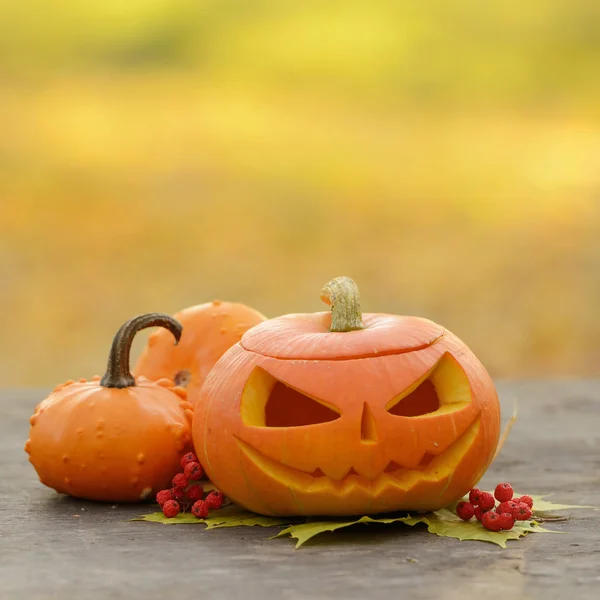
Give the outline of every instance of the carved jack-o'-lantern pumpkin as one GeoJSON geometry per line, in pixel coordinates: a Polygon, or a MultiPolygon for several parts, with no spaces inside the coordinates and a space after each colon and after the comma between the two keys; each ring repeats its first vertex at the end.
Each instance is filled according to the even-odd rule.
{"type": "Polygon", "coordinates": [[[427,319],[381,314],[361,314],[357,287],[351,279],[338,277],[324,288],[322,298],[332,305],[331,313],[295,314],[269,320],[253,328],[219,360],[205,382],[196,404],[193,429],[196,450],[212,482],[234,501],[255,512],[272,515],[336,515],[369,514],[403,510],[435,510],[457,500],[479,480],[493,458],[499,435],[500,418],[497,394],[489,375],[471,351],[453,334],[427,319]]]}

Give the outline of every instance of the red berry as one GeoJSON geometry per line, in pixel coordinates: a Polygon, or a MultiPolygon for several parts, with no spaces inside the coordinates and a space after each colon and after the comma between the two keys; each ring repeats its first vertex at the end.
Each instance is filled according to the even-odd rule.
{"type": "Polygon", "coordinates": [[[520,502],[527,504],[529,507],[533,509],[533,499],[532,497],[528,495],[524,495],[519,498],[515,498],[515,502],[519,503],[520,502]]]}
{"type": "Polygon", "coordinates": [[[170,488],[169,490],[165,490],[159,491],[157,495],[156,496],[156,500],[158,504],[162,507],[164,503],[168,501],[173,499],[170,488]]]}
{"type": "Polygon", "coordinates": [[[183,490],[188,486],[189,482],[187,478],[184,474],[185,473],[179,473],[173,478],[172,483],[173,487],[178,488],[183,490]]]}
{"type": "Polygon", "coordinates": [[[532,516],[532,510],[527,504],[520,502],[517,506],[516,510],[513,514],[515,520],[522,520],[522,521],[530,519],[532,516]]]}
{"type": "Polygon", "coordinates": [[[484,512],[479,506],[475,506],[474,509],[474,514],[477,520],[477,521],[481,522],[484,512]]]}
{"type": "Polygon", "coordinates": [[[185,491],[181,488],[173,487],[170,491],[173,498],[178,500],[183,499],[185,495],[185,491]]]}
{"type": "Polygon", "coordinates": [[[495,501],[493,495],[488,492],[481,492],[479,498],[479,505],[483,511],[485,511],[493,509],[495,505],[495,501]]]}
{"type": "Polygon", "coordinates": [[[473,505],[468,502],[459,502],[456,508],[456,513],[463,521],[467,521],[471,519],[475,514],[473,505]]]}
{"type": "Polygon", "coordinates": [[[501,528],[501,529],[505,530],[509,530],[513,528],[515,520],[512,514],[507,512],[505,512],[500,514],[501,528]]]}
{"type": "Polygon", "coordinates": [[[511,500],[508,504],[508,510],[507,512],[511,513],[514,517],[518,508],[519,503],[514,501],[515,500],[511,500]]]}
{"type": "Polygon", "coordinates": [[[203,470],[199,462],[190,462],[185,465],[184,471],[184,475],[190,480],[196,481],[202,478],[203,474],[203,470]]]}
{"type": "Polygon", "coordinates": [[[506,513],[514,514],[513,513],[515,509],[516,511],[517,506],[516,502],[512,500],[508,501],[502,502],[497,506],[496,510],[499,514],[506,513]]]}
{"type": "Polygon", "coordinates": [[[474,506],[478,506],[479,504],[479,500],[482,493],[481,490],[477,489],[478,488],[474,488],[470,491],[469,496],[469,502],[474,506]]]}
{"type": "Polygon", "coordinates": [[[180,461],[180,465],[182,469],[185,468],[186,465],[191,462],[198,462],[198,459],[196,455],[192,452],[187,452],[189,453],[184,454],[181,459],[180,461]]]}
{"type": "Polygon", "coordinates": [[[485,528],[491,531],[499,531],[502,529],[503,521],[502,517],[494,511],[490,510],[484,513],[482,517],[482,523],[485,528]]]}
{"type": "Polygon", "coordinates": [[[208,516],[210,508],[207,502],[202,500],[199,500],[193,504],[191,511],[197,518],[205,518],[208,516]]]}
{"type": "Polygon", "coordinates": [[[201,485],[196,484],[194,485],[190,485],[187,490],[186,494],[190,501],[195,502],[195,501],[203,499],[204,495],[204,491],[201,485]]]}
{"type": "Polygon", "coordinates": [[[509,483],[499,483],[495,489],[494,497],[500,502],[510,501],[513,497],[514,493],[512,487],[509,483]]]}
{"type": "Polygon", "coordinates": [[[221,492],[217,491],[211,491],[206,498],[206,502],[211,510],[217,510],[221,508],[224,500],[224,496],[221,492]]]}
{"type": "Polygon", "coordinates": [[[167,517],[170,518],[176,517],[180,511],[180,507],[179,503],[175,500],[168,500],[163,504],[162,509],[163,514],[167,517]]]}

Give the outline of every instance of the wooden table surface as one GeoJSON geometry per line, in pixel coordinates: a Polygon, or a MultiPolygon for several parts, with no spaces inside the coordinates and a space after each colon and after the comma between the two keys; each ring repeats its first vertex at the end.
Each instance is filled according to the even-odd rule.
{"type": "MultiPolygon", "coordinates": [[[[267,598],[288,599],[420,598],[535,599],[600,599],[600,511],[589,509],[562,511],[571,519],[549,526],[567,535],[536,534],[510,543],[507,550],[492,545],[436,537],[419,528],[366,526],[324,535],[296,551],[292,540],[267,540],[276,531],[257,527],[205,531],[202,526],[172,526],[128,521],[132,516],[153,511],[151,506],[116,506],[95,504],[61,496],[40,484],[23,451],[29,417],[36,402],[44,398],[44,391],[6,390],[0,393],[0,599],[110,600],[114,598],[141,599],[267,598]]],[[[518,489],[537,494],[552,492],[555,503],[600,505],[600,381],[499,382],[504,416],[511,414],[514,401],[518,402],[520,416],[503,451],[484,478],[481,486],[489,488],[499,481],[508,480],[518,489]]]]}

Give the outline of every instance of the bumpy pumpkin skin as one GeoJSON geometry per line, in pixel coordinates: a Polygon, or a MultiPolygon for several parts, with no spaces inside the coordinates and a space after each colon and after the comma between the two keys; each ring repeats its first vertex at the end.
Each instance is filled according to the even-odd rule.
{"type": "Polygon", "coordinates": [[[186,388],[192,398],[192,390],[199,390],[210,370],[227,349],[239,341],[247,330],[265,320],[265,316],[244,304],[216,301],[187,308],[174,315],[174,318],[182,324],[183,330],[182,336],[177,346],[173,345],[169,332],[163,329],[156,330],[148,337],[148,342],[133,371],[135,376],[144,376],[152,380],[167,378],[186,388]]]}
{"type": "Polygon", "coordinates": [[[191,449],[191,428],[192,406],[186,399],[186,390],[174,386],[172,381],[165,379],[153,383],[144,377],[136,378],[135,386],[119,389],[102,387],[98,376],[91,381],[68,382],[57,387],[50,396],[39,404],[30,420],[30,433],[25,447],[42,483],[61,493],[92,500],[112,502],[138,502],[170,486],[171,479],[178,471],[180,456],[191,449]]]}
{"type": "Polygon", "coordinates": [[[499,438],[500,414],[496,391],[488,373],[471,351],[455,335],[426,319],[390,315],[364,314],[364,330],[330,333],[331,313],[280,316],[252,329],[214,366],[195,402],[193,429],[196,451],[211,481],[230,498],[249,509],[266,515],[362,515],[404,510],[437,510],[460,498],[479,480],[493,459],[499,438]],[[292,404],[300,405],[312,398],[316,403],[306,414],[293,414],[292,404]],[[276,388],[287,391],[270,408],[276,388]]]}

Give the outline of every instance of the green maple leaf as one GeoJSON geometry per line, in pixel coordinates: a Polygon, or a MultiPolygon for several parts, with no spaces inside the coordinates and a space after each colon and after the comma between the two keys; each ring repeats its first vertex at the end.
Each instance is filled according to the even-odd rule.
{"type": "Polygon", "coordinates": [[[245,510],[235,505],[231,505],[217,511],[211,512],[208,517],[202,520],[196,520],[206,524],[208,529],[212,529],[226,527],[249,526],[255,526],[270,527],[274,526],[287,525],[298,521],[298,519],[288,517],[284,518],[265,516],[245,510]]]}
{"type": "Polygon", "coordinates": [[[492,532],[487,530],[477,521],[464,522],[455,514],[446,508],[441,510],[417,516],[365,517],[349,520],[315,521],[292,525],[280,532],[276,537],[283,537],[288,536],[297,540],[296,548],[300,547],[307,541],[319,534],[361,524],[377,523],[386,524],[399,522],[411,526],[423,523],[427,526],[428,531],[442,537],[449,537],[461,540],[473,540],[490,542],[505,548],[507,539],[517,539],[531,532],[540,532],[555,533],[541,527],[534,522],[530,521],[518,522],[510,531],[492,532]]]}
{"type": "Polygon", "coordinates": [[[288,536],[298,540],[296,547],[297,549],[307,541],[320,533],[329,532],[359,524],[378,523],[383,523],[387,524],[396,522],[400,522],[407,517],[372,518],[367,516],[346,520],[311,521],[298,524],[294,524],[283,530],[271,539],[288,536]]]}
{"type": "Polygon", "coordinates": [[[599,509],[595,506],[585,505],[578,505],[556,504],[544,499],[548,495],[544,496],[532,496],[533,500],[533,511],[535,514],[552,512],[555,511],[569,509],[575,509],[588,508],[599,509]]]}
{"type": "Polygon", "coordinates": [[[494,543],[506,549],[506,542],[511,539],[517,539],[533,532],[558,533],[541,527],[534,521],[518,521],[511,530],[506,531],[494,532],[487,530],[477,520],[463,521],[453,512],[447,509],[443,509],[427,514],[408,518],[402,521],[408,525],[425,524],[429,532],[442,537],[451,537],[461,541],[472,540],[494,543]]]}
{"type": "MultiPolygon", "coordinates": [[[[167,518],[160,512],[144,515],[133,520],[155,522],[168,525],[177,524],[204,524],[209,529],[244,526],[257,526],[268,527],[285,525],[289,526],[277,534],[275,538],[288,536],[297,540],[296,548],[301,547],[307,541],[324,532],[331,532],[356,525],[376,523],[380,524],[403,523],[409,526],[424,524],[429,532],[442,537],[450,537],[461,541],[472,540],[493,543],[505,548],[508,540],[521,538],[529,533],[559,533],[544,528],[534,521],[518,521],[510,531],[493,532],[486,530],[480,523],[474,520],[465,522],[455,515],[455,504],[447,508],[420,515],[390,515],[378,517],[363,516],[346,519],[338,519],[332,518],[325,520],[298,518],[283,518],[263,516],[243,509],[235,505],[231,505],[210,513],[206,519],[198,519],[190,513],[183,513],[174,518],[167,518]]],[[[543,496],[533,496],[535,512],[539,514],[574,508],[597,508],[592,506],[557,504],[545,500],[543,496]]]]}
{"type": "Polygon", "coordinates": [[[165,525],[184,524],[198,524],[203,522],[190,513],[179,513],[176,517],[168,518],[161,512],[154,512],[154,513],[144,515],[129,520],[132,521],[143,521],[161,523],[165,525]]]}
{"type": "MultiPolygon", "coordinates": [[[[536,515],[542,516],[546,513],[568,509],[584,509],[584,508],[600,510],[600,508],[592,505],[578,505],[558,504],[544,499],[548,497],[548,494],[544,495],[534,495],[530,497],[533,499],[533,506],[534,520],[536,515]]],[[[456,502],[446,508],[455,511],[458,502],[456,502]]],[[[522,494],[515,493],[514,497],[520,497],[522,494]]],[[[468,501],[468,497],[466,496],[461,500],[468,501]]],[[[493,496],[493,491],[491,492],[493,496]]]]}
{"type": "Polygon", "coordinates": [[[176,517],[170,518],[165,517],[162,512],[157,512],[145,515],[132,519],[132,521],[145,521],[166,524],[164,525],[187,524],[204,524],[209,529],[224,527],[251,526],[259,526],[268,527],[280,525],[288,525],[296,520],[289,518],[279,518],[264,516],[245,510],[235,505],[230,505],[216,511],[212,511],[205,519],[199,519],[190,513],[180,513],[176,517]]]}

